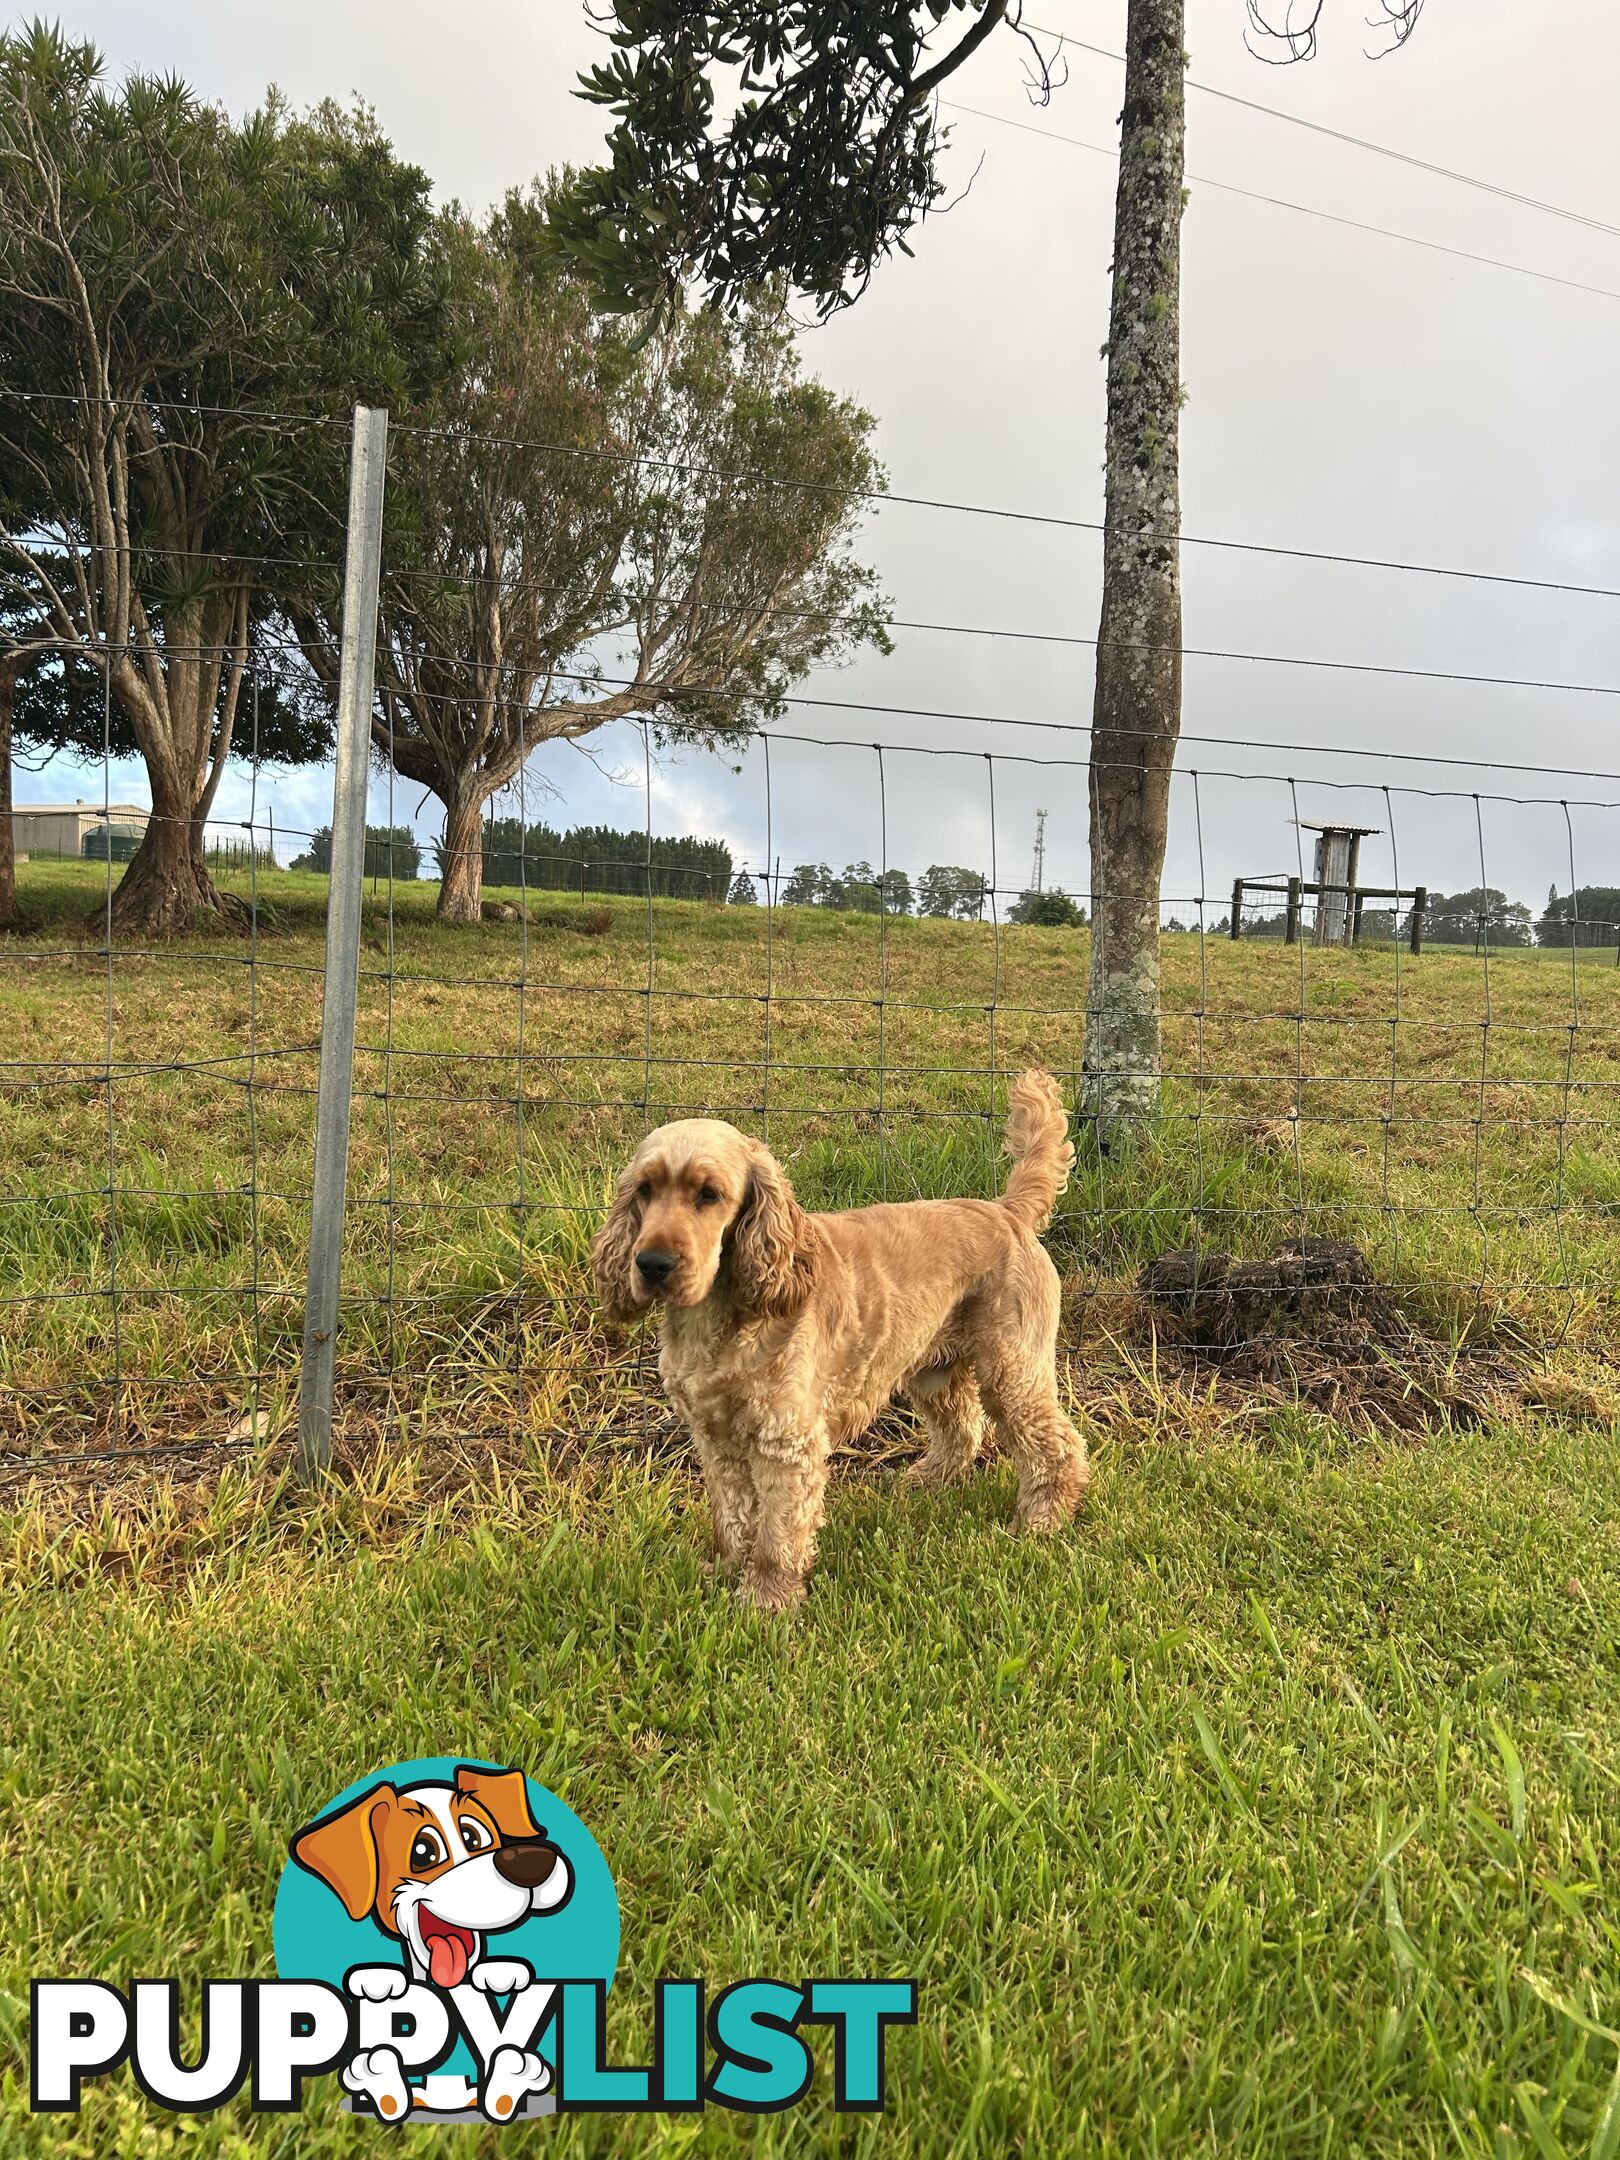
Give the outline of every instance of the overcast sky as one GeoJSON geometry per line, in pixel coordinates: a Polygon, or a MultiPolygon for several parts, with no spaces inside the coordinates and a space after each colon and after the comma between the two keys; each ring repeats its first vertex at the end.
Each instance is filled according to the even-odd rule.
{"type": "MultiPolygon", "coordinates": [[[[1192,90],[1188,94],[1189,207],[1183,240],[1184,528],[1193,535],[1618,587],[1620,239],[1192,90]],[[1590,294],[1218,190],[1216,182],[1601,288],[1590,294]]],[[[872,409],[894,492],[1090,520],[1102,514],[1103,369],[1114,162],[1056,137],[1112,145],[1123,70],[1081,50],[1048,110],[1030,109],[1018,41],[1001,36],[950,87],[959,99],[1018,127],[957,111],[948,179],[972,192],[878,275],[859,307],[803,339],[809,367],[872,409]]],[[[1392,821],[1402,883],[1456,889],[1486,879],[1535,904],[1570,881],[1570,833],[1559,797],[1620,802],[1620,783],[1571,776],[1617,770],[1615,699],[1191,657],[1165,901],[1186,919],[1200,889],[1222,913],[1233,877],[1295,868],[1294,811],[1383,827],[1363,852],[1363,882],[1388,881],[1392,821]],[[1545,774],[1398,762],[1390,753],[1546,766],[1545,774]],[[1554,799],[1541,808],[1472,801],[1474,792],[1554,799]]],[[[358,92],[444,193],[481,205],[550,164],[592,156],[601,119],[570,92],[599,45],[575,0],[461,0],[451,16],[425,0],[279,0],[270,8],[97,0],[63,8],[65,26],[100,42],[115,67],[174,71],[237,112],[278,82],[296,103],[358,92]]],[[[1190,0],[1191,78],[1620,228],[1612,91],[1620,75],[1620,12],[1586,0],[1432,0],[1408,48],[1375,65],[1364,56],[1366,0],[1326,0],[1321,56],[1310,66],[1264,69],[1243,51],[1242,0],[1190,0]]],[[[1188,647],[1586,684],[1620,683],[1620,602],[1190,546],[1183,559],[1188,647]]],[[[794,709],[782,731],[845,738],[860,748],[775,747],[771,844],[784,861],[880,857],[876,741],[995,752],[997,882],[1025,881],[1037,804],[1048,809],[1048,880],[1086,888],[1085,735],[815,708],[794,709]]],[[[890,504],[871,520],[865,544],[906,620],[1087,638],[1097,630],[1099,544],[1096,535],[890,504]]],[[[805,684],[807,695],[1084,726],[1092,704],[1089,648],[900,630],[895,652],[805,684]]],[[[985,762],[896,752],[884,759],[888,860],[990,865],[985,762]]],[[[696,752],[668,761],[653,782],[656,828],[719,834],[755,863],[765,855],[765,789],[757,751],[738,773],[696,752]]],[[[633,824],[643,817],[639,745],[622,735],[599,738],[597,762],[556,746],[535,763],[562,798],[529,814],[633,824]]],[[[1124,0],[1029,0],[1031,20],[1118,53],[1124,0]]],[[[1571,811],[1578,881],[1620,883],[1620,808],[1571,811]]],[[[283,826],[327,821],[328,775],[278,776],[268,791],[283,826]]],[[[17,777],[20,800],[100,793],[100,776],[60,767],[17,777]]],[[[240,815],[246,775],[231,775],[219,809],[240,815]]]]}

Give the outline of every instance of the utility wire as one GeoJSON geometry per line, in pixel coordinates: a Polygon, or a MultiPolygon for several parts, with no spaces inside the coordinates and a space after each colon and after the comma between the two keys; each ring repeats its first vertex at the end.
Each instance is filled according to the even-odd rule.
{"type": "MultiPolygon", "coordinates": [[[[873,504],[920,508],[1054,529],[1104,533],[1104,521],[874,489],[840,488],[834,484],[785,478],[755,470],[711,467],[697,461],[532,439],[489,435],[478,438],[493,445],[692,474],[733,485],[758,484],[795,492],[839,495],[873,504]]],[[[1180,532],[1167,534],[1181,545],[1359,567],[1583,596],[1620,599],[1620,589],[1507,573],[1180,532]]],[[[218,413],[276,423],[348,426],[348,417],[198,405],[152,400],[149,408],[191,414],[218,413]]],[[[0,410],[9,401],[117,404],[122,401],[103,398],[80,399],[76,393],[22,392],[0,387],[0,410]]],[[[391,425],[391,434],[446,440],[458,432],[403,420],[391,425]]]]}
{"type": "MultiPolygon", "coordinates": [[[[1620,301],[1620,291],[1580,281],[1341,215],[1190,172],[1185,176],[1189,185],[1214,190],[1340,226],[1591,295],[1620,301]]],[[[1103,156],[1117,162],[1119,150],[1050,128],[951,100],[940,101],[951,110],[1103,156]]]]}
{"type": "MultiPolygon", "coordinates": [[[[1330,139],[1550,216],[1620,238],[1619,225],[1533,197],[1449,167],[1199,81],[1189,76],[1185,83],[1189,89],[1330,139]]],[[[1124,66],[1124,56],[1066,33],[1030,23],[1025,28],[1124,66]]]]}

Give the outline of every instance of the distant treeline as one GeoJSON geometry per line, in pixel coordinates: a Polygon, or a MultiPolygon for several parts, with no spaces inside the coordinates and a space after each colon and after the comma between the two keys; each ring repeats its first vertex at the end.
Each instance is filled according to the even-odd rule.
{"type": "MultiPolygon", "coordinates": [[[[486,821],[483,848],[483,880],[486,885],[605,894],[645,896],[649,889],[654,897],[726,901],[733,883],[733,858],[725,842],[687,837],[648,837],[645,829],[624,831],[598,825],[559,830],[541,822],[525,827],[517,818],[486,821]]],[[[443,873],[443,845],[435,850],[443,873]]]]}
{"type": "Polygon", "coordinates": [[[1536,926],[1538,942],[1550,946],[1615,946],[1620,925],[1620,888],[1589,886],[1577,888],[1572,895],[1560,896],[1554,886],[1545,909],[1536,926]]]}

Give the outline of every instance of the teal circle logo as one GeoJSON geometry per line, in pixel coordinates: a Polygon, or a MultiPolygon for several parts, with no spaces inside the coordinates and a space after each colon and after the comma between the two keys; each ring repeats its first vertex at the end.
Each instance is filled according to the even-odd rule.
{"type": "MultiPolygon", "coordinates": [[[[613,1876],[590,1830],[556,1795],[520,1770],[468,1757],[440,1756],[389,1764],[346,1786],[292,1837],[273,1908],[273,1947],[278,1975],[349,1988],[386,2012],[390,1998],[407,2004],[411,1988],[500,2013],[520,1990],[578,1980],[612,1986],[620,1945],[620,1916],[613,1876]]],[[[462,2037],[446,2058],[408,2076],[409,2098],[393,2070],[376,2085],[348,2085],[367,2111],[396,2115],[403,2103],[426,2113],[454,2116],[482,2075],[462,2037]]],[[[546,2064],[555,2065],[555,2024],[550,2021],[533,2045],[546,2064]]],[[[534,2064],[536,2092],[545,2076],[534,2064]]]]}

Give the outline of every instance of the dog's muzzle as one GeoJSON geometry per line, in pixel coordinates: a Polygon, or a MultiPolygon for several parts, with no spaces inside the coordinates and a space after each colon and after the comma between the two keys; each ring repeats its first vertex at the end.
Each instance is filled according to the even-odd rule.
{"type": "Polygon", "coordinates": [[[637,1270],[649,1287],[656,1289],[662,1287],[678,1266],[680,1257],[677,1253],[660,1248],[648,1248],[636,1254],[635,1263],[637,1270]]]}

